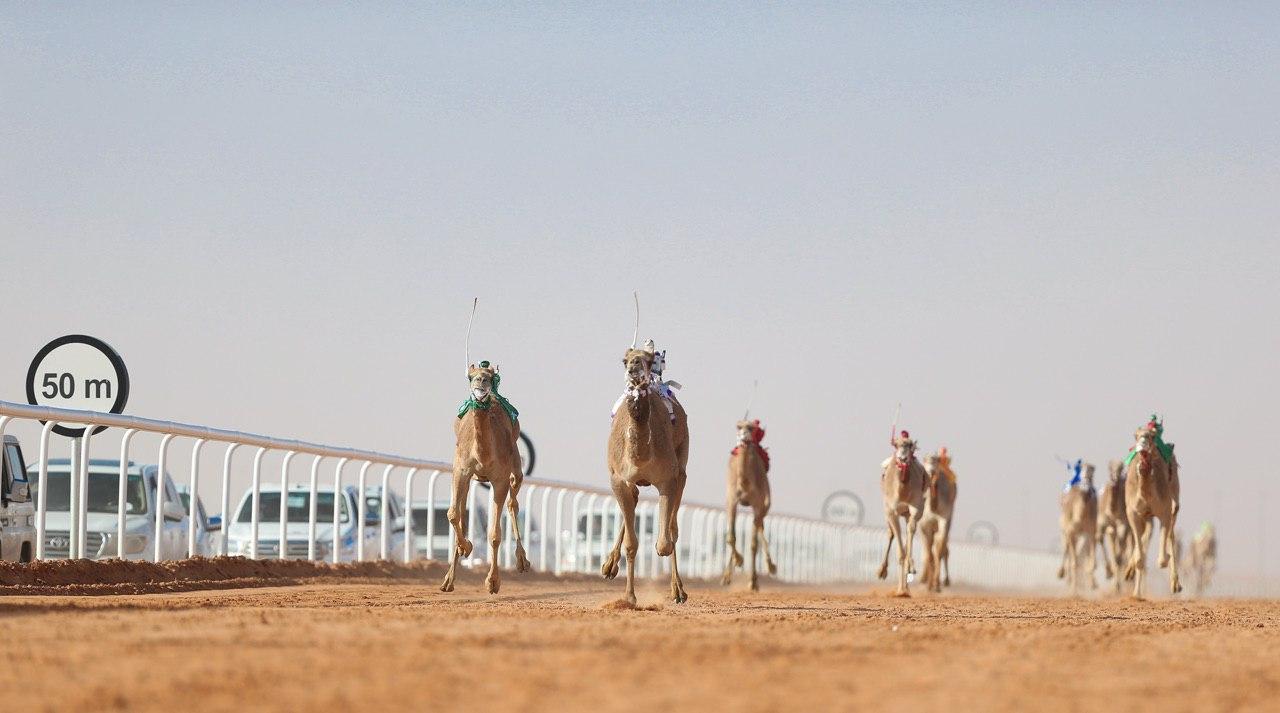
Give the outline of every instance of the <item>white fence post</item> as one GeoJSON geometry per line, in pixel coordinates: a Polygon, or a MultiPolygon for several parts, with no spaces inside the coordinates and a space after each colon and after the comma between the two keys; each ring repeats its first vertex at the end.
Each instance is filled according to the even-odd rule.
{"type": "MultiPolygon", "coordinates": [[[[325,456],[315,455],[310,470],[308,504],[308,536],[307,559],[312,562],[316,561],[317,540],[318,498],[318,487],[319,465],[325,456]]],[[[335,491],[335,509],[337,507],[335,491]]]]}
{"type": "Polygon", "coordinates": [[[196,531],[199,495],[199,456],[206,439],[196,439],[192,446],[190,477],[190,496],[188,510],[187,557],[189,558],[199,554],[196,549],[196,531]]]}
{"type": "MultiPolygon", "coordinates": [[[[332,519],[331,548],[331,562],[336,565],[341,562],[342,538],[340,520],[342,505],[347,501],[342,485],[342,474],[344,466],[349,462],[349,458],[342,457],[335,466],[333,486],[334,496],[332,519]]],[[[348,517],[354,517],[354,513],[349,512],[348,517]]]]}
{"type": "Polygon", "coordinates": [[[162,437],[159,449],[156,479],[155,498],[153,503],[154,529],[154,562],[161,562],[163,558],[164,526],[166,521],[164,506],[166,502],[165,495],[165,486],[167,471],[167,448],[176,435],[167,433],[162,437]]]}
{"type": "MultiPolygon", "coordinates": [[[[226,557],[229,553],[228,548],[229,528],[235,518],[234,514],[230,513],[230,476],[233,453],[240,447],[240,443],[230,443],[224,454],[221,487],[220,506],[221,520],[219,534],[219,554],[226,557]]],[[[122,461],[126,459],[122,455],[122,461]]]]}
{"type": "Polygon", "coordinates": [[[118,559],[125,559],[126,555],[125,543],[126,539],[127,488],[129,464],[129,453],[130,443],[137,430],[130,428],[123,433],[121,440],[118,475],[116,546],[118,559]]]}

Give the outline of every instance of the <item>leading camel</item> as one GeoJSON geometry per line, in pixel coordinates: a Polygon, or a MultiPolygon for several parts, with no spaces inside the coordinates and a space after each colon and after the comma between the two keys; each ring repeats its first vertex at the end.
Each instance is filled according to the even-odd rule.
{"type": "Polygon", "coordinates": [[[1180,509],[1180,488],[1177,463],[1172,444],[1165,444],[1162,438],[1163,426],[1154,418],[1135,433],[1136,444],[1126,460],[1126,476],[1125,495],[1127,516],[1135,543],[1126,571],[1126,578],[1135,578],[1133,597],[1140,598],[1145,595],[1146,553],[1154,528],[1153,519],[1160,519],[1162,533],[1158,554],[1158,565],[1170,568],[1170,590],[1174,595],[1182,591],[1176,561],[1170,562],[1175,550],[1174,535],[1177,515],[1180,509]]]}
{"type": "Polygon", "coordinates": [[[607,462],[614,494],[622,513],[622,527],[615,545],[602,565],[602,575],[610,579],[617,576],[621,549],[625,543],[627,562],[626,600],[634,607],[636,601],[634,580],[636,555],[638,550],[635,515],[640,486],[654,486],[659,494],[656,552],[658,556],[671,556],[671,598],[678,604],[688,599],[677,566],[678,512],[687,478],[689,435],[685,410],[673,397],[669,401],[661,395],[662,385],[654,376],[655,357],[661,356],[646,343],[646,349],[627,349],[623,359],[627,375],[627,388],[622,405],[614,416],[607,449],[607,462]]]}
{"type": "Polygon", "coordinates": [[[915,532],[924,508],[924,494],[927,475],[923,466],[915,456],[916,444],[907,431],[903,431],[891,441],[895,449],[894,455],[882,463],[881,485],[889,538],[884,558],[878,572],[879,579],[887,579],[890,552],[896,539],[898,543],[899,580],[896,592],[896,596],[909,596],[907,576],[916,572],[912,552],[915,532]],[[906,536],[904,540],[900,519],[906,519],[906,536]]]}
{"type": "Polygon", "coordinates": [[[759,427],[759,421],[742,420],[737,423],[738,441],[730,456],[727,483],[727,546],[725,570],[722,579],[722,584],[727,586],[731,583],[733,567],[743,565],[743,558],[736,547],[736,519],[738,506],[749,506],[752,511],[750,586],[751,591],[758,591],[757,560],[760,543],[764,543],[764,554],[768,570],[771,575],[776,574],[776,566],[770,555],[764,531],[764,520],[770,508],[771,500],[767,456],[759,442],[763,432],[759,427]]]}
{"type": "Polygon", "coordinates": [[[489,570],[486,580],[488,592],[496,595],[500,586],[498,550],[502,541],[502,508],[507,506],[516,545],[517,572],[525,572],[531,569],[522,541],[517,498],[524,477],[516,444],[519,434],[518,412],[497,391],[500,380],[498,366],[482,361],[468,367],[467,373],[472,395],[461,407],[454,425],[456,440],[453,468],[451,501],[447,516],[456,537],[450,564],[441,587],[444,592],[453,592],[459,558],[471,555],[473,545],[468,536],[467,498],[472,480],[490,484],[495,516],[489,522],[489,570]]]}

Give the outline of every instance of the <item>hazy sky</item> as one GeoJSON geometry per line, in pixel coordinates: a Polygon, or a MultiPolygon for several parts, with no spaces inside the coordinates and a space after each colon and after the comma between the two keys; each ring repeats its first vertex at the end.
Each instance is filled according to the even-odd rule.
{"type": "Polygon", "coordinates": [[[754,411],[768,427],[776,508],[814,515],[827,492],[851,487],[869,503],[869,523],[881,523],[877,477],[895,404],[924,447],[950,446],[959,476],[958,533],[980,518],[997,523],[1005,542],[1043,548],[1056,539],[1057,498],[1065,473],[1053,454],[1104,463],[1123,454],[1151,410],[1163,413],[1183,466],[1184,531],[1216,519],[1228,570],[1280,574],[1280,554],[1257,549],[1262,504],[1280,495],[1269,451],[1277,431],[1280,284],[1280,9],[1273,3],[947,7],[713,6],[433,8],[219,5],[6,5],[0,11],[0,252],[4,267],[0,399],[22,402],[26,364],[43,343],[66,332],[88,332],[115,344],[132,370],[130,413],[450,460],[454,411],[466,395],[462,345],[471,297],[480,296],[472,354],[501,364],[504,388],[539,447],[538,475],[602,486],[609,409],[624,384],[620,358],[632,335],[631,290],[642,294],[643,332],[669,350],[669,376],[682,382],[693,435],[688,500],[722,503],[726,458],[753,379],[761,381],[754,411]]]}

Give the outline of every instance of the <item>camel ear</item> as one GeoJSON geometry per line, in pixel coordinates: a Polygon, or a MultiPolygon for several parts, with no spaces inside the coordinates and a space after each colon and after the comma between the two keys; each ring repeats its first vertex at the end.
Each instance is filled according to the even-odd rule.
{"type": "Polygon", "coordinates": [[[495,375],[499,372],[499,367],[496,363],[492,365],[492,370],[495,375]]]}

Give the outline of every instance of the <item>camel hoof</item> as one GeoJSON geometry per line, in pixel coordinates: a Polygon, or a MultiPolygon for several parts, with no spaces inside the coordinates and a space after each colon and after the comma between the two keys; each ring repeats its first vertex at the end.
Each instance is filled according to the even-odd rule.
{"type": "Polygon", "coordinates": [[[439,590],[446,593],[454,591],[454,583],[452,579],[446,579],[442,584],[439,590]]]}
{"type": "Polygon", "coordinates": [[[743,567],[744,561],[742,555],[735,551],[733,554],[733,567],[743,567]]]}
{"type": "Polygon", "coordinates": [[[1171,588],[1173,594],[1181,593],[1183,590],[1183,588],[1179,581],[1178,583],[1173,584],[1171,588]]]}
{"type": "Polygon", "coordinates": [[[619,571],[618,561],[610,556],[602,565],[601,570],[602,576],[606,579],[611,579],[615,578],[619,571]]]}
{"type": "Polygon", "coordinates": [[[768,562],[767,567],[768,567],[768,571],[771,576],[776,576],[777,570],[776,564],[772,562],[768,562]]]}
{"type": "Polygon", "coordinates": [[[731,585],[732,577],[730,573],[726,572],[721,579],[721,586],[727,586],[731,585]]]}
{"type": "Polygon", "coordinates": [[[1065,577],[1065,568],[1062,567],[1061,566],[1057,572],[1057,578],[1060,579],[1064,579],[1065,577]]]}
{"type": "Polygon", "coordinates": [[[902,589],[895,591],[893,596],[899,598],[910,598],[910,594],[908,590],[902,589]]]}
{"type": "Polygon", "coordinates": [[[952,586],[951,585],[951,581],[948,576],[944,579],[943,584],[943,586],[948,587],[952,586]]]}
{"type": "Polygon", "coordinates": [[[687,594],[683,591],[679,591],[673,595],[673,599],[674,603],[681,604],[685,603],[688,598],[687,594]]]}
{"type": "Polygon", "coordinates": [[[473,543],[467,539],[463,539],[459,547],[459,552],[462,557],[469,557],[473,550],[473,543]]]}
{"type": "Polygon", "coordinates": [[[498,594],[500,587],[500,580],[496,577],[487,577],[486,580],[487,590],[489,594],[498,594]]]}
{"type": "Polygon", "coordinates": [[[886,579],[888,572],[888,568],[887,564],[883,564],[879,569],[877,573],[877,577],[882,580],[886,579]]]}
{"type": "Polygon", "coordinates": [[[517,572],[522,573],[529,572],[532,568],[531,564],[524,552],[521,551],[517,553],[517,572]]]}
{"type": "Polygon", "coordinates": [[[750,582],[750,591],[754,592],[758,592],[759,590],[758,580],[753,577],[750,582]]]}

